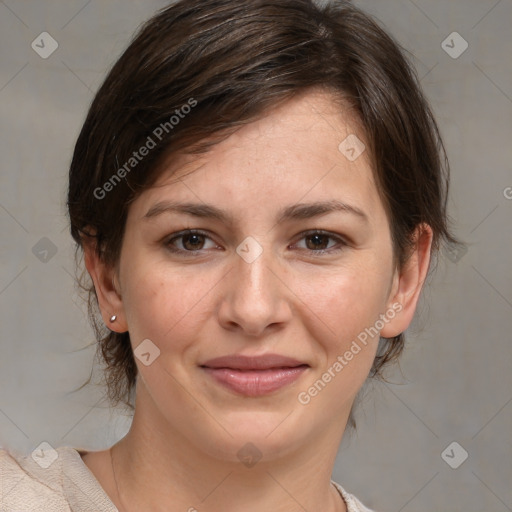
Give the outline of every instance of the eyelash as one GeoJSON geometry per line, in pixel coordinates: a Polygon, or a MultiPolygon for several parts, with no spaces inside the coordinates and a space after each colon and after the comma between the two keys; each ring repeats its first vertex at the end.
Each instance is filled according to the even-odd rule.
{"type": "MultiPolygon", "coordinates": [[[[338,247],[318,250],[302,249],[310,252],[316,256],[335,253],[344,249],[348,244],[347,242],[338,236],[332,234],[332,233],[321,230],[310,230],[300,234],[299,241],[310,236],[317,235],[326,236],[330,239],[334,240],[338,243],[338,247]]],[[[193,255],[200,256],[202,249],[191,251],[179,249],[173,246],[173,242],[186,236],[191,235],[200,235],[210,239],[212,238],[206,232],[195,229],[181,231],[175,234],[170,238],[167,239],[165,243],[170,252],[181,255],[193,255]]]]}

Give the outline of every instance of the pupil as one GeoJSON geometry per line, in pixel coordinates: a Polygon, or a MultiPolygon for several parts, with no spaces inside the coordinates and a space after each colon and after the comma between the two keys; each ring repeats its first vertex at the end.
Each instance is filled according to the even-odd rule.
{"type": "Polygon", "coordinates": [[[311,248],[322,249],[326,247],[325,240],[325,235],[317,234],[310,236],[310,240],[314,241],[313,243],[313,247],[311,248]],[[324,243],[322,243],[322,238],[324,239],[324,243]]]}
{"type": "Polygon", "coordinates": [[[192,234],[185,237],[185,247],[187,247],[187,245],[192,245],[193,247],[191,248],[198,248],[194,246],[196,246],[201,244],[200,237],[201,239],[201,235],[196,234],[192,234]],[[192,238],[192,243],[190,244],[186,243],[189,242],[191,240],[192,238]]]}

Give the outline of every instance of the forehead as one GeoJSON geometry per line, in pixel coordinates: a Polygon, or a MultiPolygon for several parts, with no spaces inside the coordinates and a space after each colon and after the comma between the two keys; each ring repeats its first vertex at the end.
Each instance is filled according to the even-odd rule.
{"type": "Polygon", "coordinates": [[[145,191],[136,202],[142,209],[157,201],[172,195],[173,199],[223,203],[225,208],[243,202],[246,208],[253,207],[261,210],[262,200],[272,197],[272,202],[297,202],[303,198],[309,201],[328,199],[335,195],[343,195],[342,199],[365,203],[367,210],[382,210],[367,152],[363,150],[359,157],[353,158],[363,147],[365,137],[360,124],[349,108],[329,93],[321,90],[311,90],[293,98],[273,109],[261,118],[246,125],[201,155],[172,155],[165,164],[153,187],[145,191]],[[346,153],[352,144],[354,151],[346,153]]]}

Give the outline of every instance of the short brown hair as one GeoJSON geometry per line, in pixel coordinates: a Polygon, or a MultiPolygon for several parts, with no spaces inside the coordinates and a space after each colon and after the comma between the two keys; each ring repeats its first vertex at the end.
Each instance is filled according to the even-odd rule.
{"type": "MultiPolygon", "coordinates": [[[[433,250],[437,250],[442,239],[456,243],[448,228],[446,209],[448,186],[448,164],[438,129],[414,71],[397,44],[374,20],[347,1],[336,1],[320,7],[311,0],[181,0],[160,11],[144,24],[109,73],[95,97],[77,141],[70,169],[68,203],[72,234],[79,254],[85,237],[95,236],[98,254],[110,265],[118,262],[129,203],[156,180],[164,161],[179,151],[201,152],[242,125],[263,116],[279,103],[311,88],[324,88],[352,108],[364,129],[375,178],[389,218],[396,262],[399,267],[405,262],[413,231],[424,222],[433,229],[433,250]],[[134,151],[146,144],[160,126],[158,144],[141,159],[128,166],[134,151]]],[[[104,326],[98,313],[94,286],[89,282],[85,285],[89,293],[89,312],[99,343],[98,351],[106,364],[106,378],[110,402],[115,406],[121,401],[130,406],[129,397],[135,386],[137,371],[128,333],[113,333],[104,326]]],[[[404,334],[381,340],[370,376],[381,376],[384,365],[398,358],[404,347],[404,334]]]]}

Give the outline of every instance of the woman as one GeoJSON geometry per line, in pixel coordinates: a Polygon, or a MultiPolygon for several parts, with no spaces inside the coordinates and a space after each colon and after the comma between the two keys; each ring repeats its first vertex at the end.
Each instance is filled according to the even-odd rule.
{"type": "Polygon", "coordinates": [[[358,392],[368,376],[375,377],[400,354],[432,257],[442,240],[454,241],[447,228],[446,201],[448,182],[438,130],[414,75],[396,44],[367,16],[347,2],[337,1],[321,8],[307,0],[285,0],[276,4],[259,0],[181,0],[149,20],[112,69],[95,97],[76,145],[70,170],[68,202],[72,235],[83,254],[91,281],[91,320],[96,306],[107,329],[95,323],[112,403],[134,403],[133,423],[127,435],[108,450],[94,452],[63,447],[23,458],[1,453],[5,482],[29,476],[2,497],[7,510],[170,511],[366,511],[364,504],[331,479],[336,453],[347,425],[353,425],[352,410],[358,392]]]}

